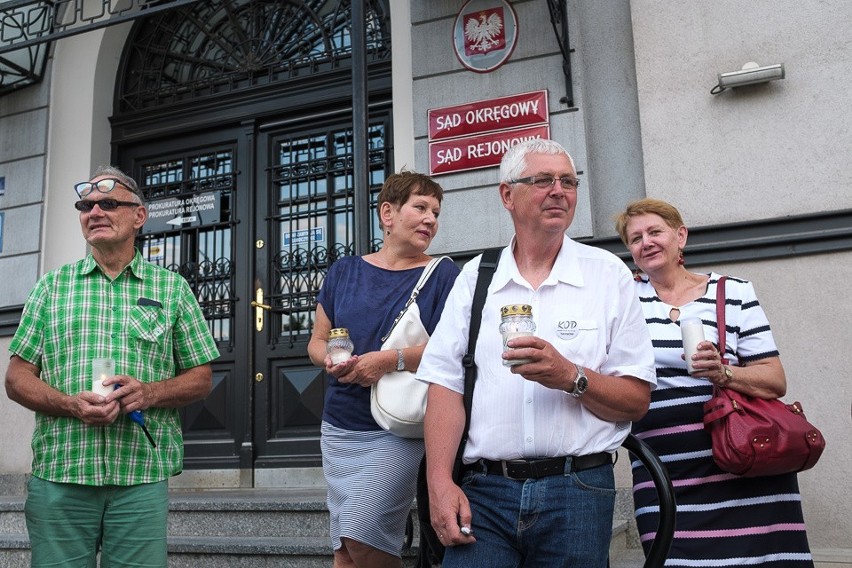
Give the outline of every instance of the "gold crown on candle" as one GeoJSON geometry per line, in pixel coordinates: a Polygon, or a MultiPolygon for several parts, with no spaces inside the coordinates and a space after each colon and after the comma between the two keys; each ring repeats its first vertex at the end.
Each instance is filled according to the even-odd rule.
{"type": "Polygon", "coordinates": [[[532,316],[532,309],[531,305],[525,304],[514,304],[512,305],[506,305],[501,308],[501,317],[518,316],[518,315],[525,316],[532,316]]]}
{"type": "Polygon", "coordinates": [[[329,331],[328,339],[331,339],[345,337],[349,337],[349,333],[347,328],[334,328],[329,331]]]}

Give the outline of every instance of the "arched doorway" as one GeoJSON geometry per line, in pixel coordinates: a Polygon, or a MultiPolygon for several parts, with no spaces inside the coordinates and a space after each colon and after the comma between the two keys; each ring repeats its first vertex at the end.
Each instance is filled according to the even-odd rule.
{"type": "MultiPolygon", "coordinates": [[[[146,259],[184,274],[195,292],[223,355],[214,363],[214,390],[208,398],[184,411],[187,468],[253,470],[260,468],[319,466],[319,427],[325,388],[324,374],[310,364],[306,351],[317,292],[330,263],[340,255],[353,254],[356,192],[369,191],[371,204],[391,166],[390,43],[388,10],[381,0],[367,2],[369,110],[369,188],[353,185],[352,80],[349,1],[207,0],[135,23],[122,56],[112,127],[115,160],[135,176],[147,197],[151,214],[138,243],[146,259]]],[[[367,211],[373,239],[378,244],[380,234],[373,215],[367,211]]]]}

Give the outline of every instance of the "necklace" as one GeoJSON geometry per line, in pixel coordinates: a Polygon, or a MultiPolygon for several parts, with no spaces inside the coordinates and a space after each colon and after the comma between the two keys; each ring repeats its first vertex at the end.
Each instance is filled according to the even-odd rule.
{"type": "MultiPolygon", "coordinates": [[[[663,287],[659,288],[652,282],[659,298],[668,305],[670,306],[669,314],[669,318],[672,322],[676,322],[680,318],[682,306],[695,300],[703,294],[703,290],[706,286],[707,280],[699,275],[697,279],[678,290],[674,287],[668,289],[667,292],[663,287]]],[[[689,276],[686,277],[689,281],[689,276]]]]}

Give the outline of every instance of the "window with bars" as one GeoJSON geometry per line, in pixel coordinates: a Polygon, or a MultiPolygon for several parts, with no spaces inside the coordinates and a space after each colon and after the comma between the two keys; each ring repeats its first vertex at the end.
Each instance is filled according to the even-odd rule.
{"type": "MultiPolygon", "coordinates": [[[[277,240],[277,251],[271,261],[272,283],[268,299],[280,316],[277,332],[293,341],[300,335],[310,333],[317,295],[329,267],[338,257],[354,254],[354,206],[352,130],[349,126],[312,133],[278,137],[274,143],[274,164],[270,175],[271,185],[273,234],[277,240]]],[[[370,222],[373,251],[381,248],[382,236],[375,213],[377,195],[387,174],[389,159],[385,142],[387,124],[378,121],[369,127],[369,160],[370,222]]]]}
{"type": "Polygon", "coordinates": [[[185,277],[197,298],[214,337],[219,342],[228,343],[232,342],[235,278],[233,260],[234,247],[233,238],[234,223],[232,205],[235,189],[234,149],[224,148],[143,164],[140,184],[149,209],[149,219],[139,236],[137,244],[146,260],[178,273],[185,277]]]}

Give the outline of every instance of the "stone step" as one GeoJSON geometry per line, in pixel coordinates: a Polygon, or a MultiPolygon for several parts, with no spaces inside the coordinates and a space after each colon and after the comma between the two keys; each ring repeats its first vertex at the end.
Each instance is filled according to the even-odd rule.
{"type": "MultiPolygon", "coordinates": [[[[307,568],[328,568],[331,564],[333,551],[328,537],[261,537],[245,536],[237,537],[215,536],[168,536],[168,568],[235,568],[239,567],[254,568],[276,567],[307,568]]],[[[26,534],[0,534],[0,568],[19,568],[30,565],[29,541],[26,534]]],[[[403,552],[403,567],[412,568],[416,565],[417,546],[403,552]]]]}
{"type": "MultiPolygon", "coordinates": [[[[260,567],[326,568],[330,565],[333,552],[328,534],[328,515],[324,488],[311,487],[276,490],[238,490],[170,491],[168,530],[169,568],[175,568],[203,566],[207,568],[260,567]]],[[[30,554],[24,514],[25,496],[0,496],[0,568],[17,568],[30,564],[30,554]]],[[[417,551],[417,538],[412,547],[403,552],[405,568],[414,567],[417,551]]]]}
{"type": "MultiPolygon", "coordinates": [[[[218,537],[169,537],[169,568],[194,568],[200,566],[207,568],[256,567],[327,568],[331,565],[332,551],[329,537],[218,537]]],[[[403,564],[406,568],[414,566],[417,552],[416,547],[403,552],[403,564]]]]}
{"type": "MultiPolygon", "coordinates": [[[[250,567],[254,568],[277,567],[308,568],[331,566],[332,551],[328,531],[328,517],[324,488],[304,488],[245,490],[170,490],[168,538],[170,568],[198,567],[215,568],[250,567]]],[[[23,496],[0,497],[0,568],[29,566],[29,542],[26,532],[23,496]]],[[[629,532],[632,525],[627,521],[617,521],[613,523],[612,568],[642,568],[641,550],[631,549],[629,532]]],[[[404,567],[414,567],[418,543],[416,523],[413,547],[404,552],[404,567]]]]}
{"type": "Polygon", "coordinates": [[[170,492],[170,508],[168,534],[175,536],[226,536],[249,535],[256,537],[319,537],[328,535],[328,516],[324,489],[309,488],[303,489],[296,488],[284,490],[221,490],[178,492],[170,492]]]}
{"type": "Polygon", "coordinates": [[[0,496],[0,535],[19,534],[27,534],[24,513],[24,508],[25,496],[0,496]]]}

